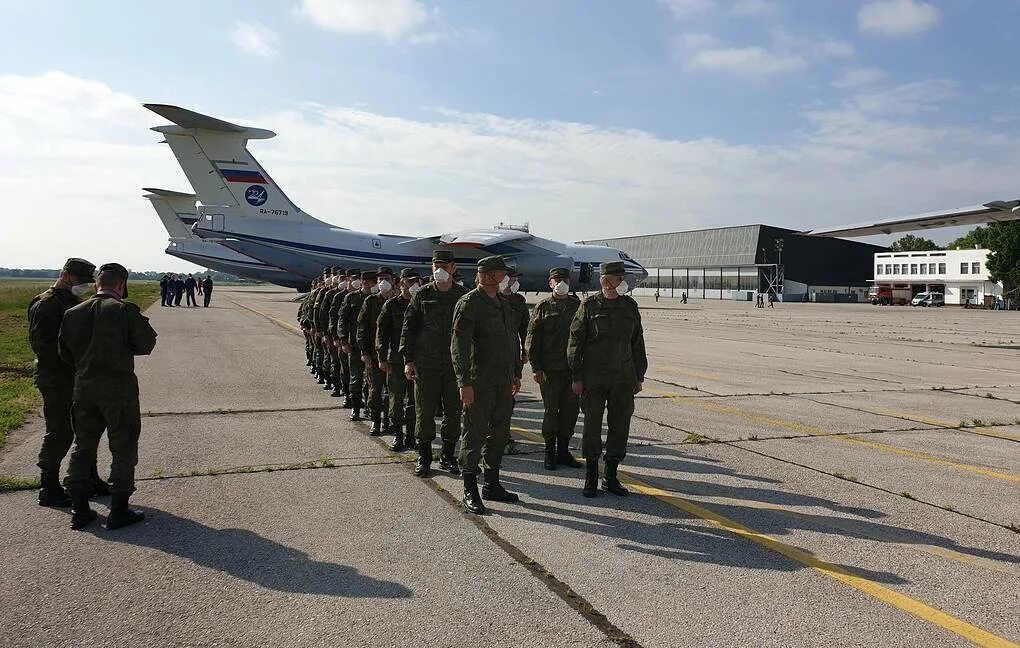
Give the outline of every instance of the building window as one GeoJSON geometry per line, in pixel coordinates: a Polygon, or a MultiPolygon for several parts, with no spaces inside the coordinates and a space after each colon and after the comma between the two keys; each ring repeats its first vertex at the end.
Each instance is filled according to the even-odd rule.
{"type": "Polygon", "coordinates": [[[917,269],[918,267],[916,263],[914,264],[910,264],[910,274],[912,275],[916,275],[917,273],[917,269]]]}
{"type": "Polygon", "coordinates": [[[893,267],[893,274],[897,275],[900,274],[900,265],[898,264],[894,264],[893,267]]]}
{"type": "Polygon", "coordinates": [[[961,262],[960,265],[960,274],[968,274],[968,271],[969,267],[967,262],[961,262]]]}
{"type": "Polygon", "coordinates": [[[946,264],[944,263],[939,263],[938,266],[938,274],[941,275],[945,275],[946,273],[946,264]]]}
{"type": "Polygon", "coordinates": [[[980,274],[981,270],[980,269],[980,263],[978,262],[973,262],[971,265],[971,274],[976,274],[974,275],[980,274]]]}
{"type": "Polygon", "coordinates": [[[883,267],[882,264],[878,264],[877,266],[876,264],[876,276],[881,275],[882,275],[882,271],[883,267]]]}
{"type": "Polygon", "coordinates": [[[936,274],[936,264],[934,263],[929,263],[928,266],[928,274],[932,275],[936,274]]]}

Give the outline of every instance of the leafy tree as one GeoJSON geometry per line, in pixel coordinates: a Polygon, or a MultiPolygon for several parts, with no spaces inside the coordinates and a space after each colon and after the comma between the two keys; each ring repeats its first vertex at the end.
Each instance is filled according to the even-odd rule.
{"type": "Polygon", "coordinates": [[[911,234],[907,234],[890,245],[889,250],[894,252],[917,251],[923,251],[940,250],[939,246],[931,240],[911,234]]]}
{"type": "Polygon", "coordinates": [[[945,249],[949,250],[958,249],[972,249],[976,246],[982,249],[988,248],[988,241],[989,229],[986,227],[978,226],[965,235],[950,242],[946,245],[945,249]]]}
{"type": "Polygon", "coordinates": [[[1020,221],[990,223],[987,228],[987,248],[991,251],[986,264],[992,280],[1002,282],[1006,293],[1016,290],[1020,285],[1020,221]]]}

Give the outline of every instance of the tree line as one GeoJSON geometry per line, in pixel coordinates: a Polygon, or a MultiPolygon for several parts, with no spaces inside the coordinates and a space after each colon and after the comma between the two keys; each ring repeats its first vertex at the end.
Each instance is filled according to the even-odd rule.
{"type": "MultiPolygon", "coordinates": [[[[0,268],[0,277],[21,278],[54,279],[59,275],[60,269],[34,269],[0,268]]],[[[204,276],[211,275],[214,282],[219,283],[248,283],[249,280],[242,279],[232,274],[210,271],[200,271],[192,274],[204,276]]],[[[131,271],[129,279],[134,280],[147,280],[158,281],[166,273],[162,271],[131,271]]]]}

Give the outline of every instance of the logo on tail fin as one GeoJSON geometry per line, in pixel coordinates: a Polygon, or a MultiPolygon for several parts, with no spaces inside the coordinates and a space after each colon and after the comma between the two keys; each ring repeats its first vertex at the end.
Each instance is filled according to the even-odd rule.
{"type": "Polygon", "coordinates": [[[258,207],[264,204],[268,198],[268,193],[266,189],[260,185],[250,185],[245,192],[245,199],[250,205],[258,207]]]}

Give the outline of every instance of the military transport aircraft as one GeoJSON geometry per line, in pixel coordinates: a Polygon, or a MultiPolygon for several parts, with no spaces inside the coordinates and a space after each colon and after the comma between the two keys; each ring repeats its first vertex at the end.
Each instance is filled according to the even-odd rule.
{"type": "Polygon", "coordinates": [[[144,188],[148,192],[144,197],[150,201],[171,238],[165,252],[170,255],[215,270],[254,280],[263,281],[290,288],[305,289],[310,285],[308,280],[211,242],[196,237],[190,229],[198,219],[195,194],[186,193],[156,188],[144,188]]]}
{"type": "Polygon", "coordinates": [[[810,236],[827,237],[846,237],[850,238],[934,229],[943,227],[975,225],[993,222],[1001,222],[1020,219],[1020,200],[999,201],[947,211],[932,212],[906,217],[902,217],[865,223],[813,230],[803,233],[810,236]]]}
{"type": "Polygon", "coordinates": [[[579,291],[597,287],[599,263],[623,260],[629,274],[637,281],[648,276],[644,268],[622,251],[610,247],[568,244],[537,237],[525,228],[496,227],[442,233],[419,237],[360,232],[322,222],[305,213],[285,194],[247,149],[248,140],[274,138],[273,131],[242,126],[171,105],[143,104],[174,124],[151,129],[162,134],[176,157],[202,205],[194,234],[307,279],[317,276],[325,266],[368,269],[381,265],[429,270],[432,251],[438,247],[454,249],[465,280],[472,284],[476,259],[498,253],[521,273],[521,291],[548,291],[548,269],[559,266],[571,268],[572,286],[579,291]]]}

